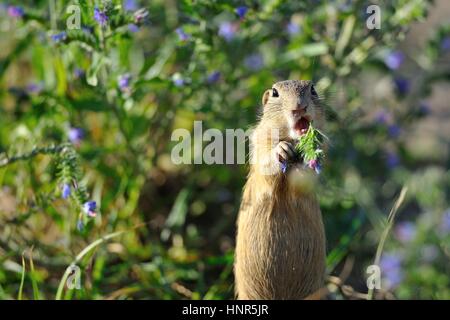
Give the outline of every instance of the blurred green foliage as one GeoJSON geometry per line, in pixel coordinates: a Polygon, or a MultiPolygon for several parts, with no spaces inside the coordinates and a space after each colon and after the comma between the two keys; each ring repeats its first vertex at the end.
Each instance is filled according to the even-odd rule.
{"type": "MultiPolygon", "coordinates": [[[[419,52],[404,52],[396,49],[413,22],[424,20],[431,3],[421,0],[372,1],[381,7],[381,30],[369,30],[366,25],[368,1],[190,1],[49,1],[12,1],[0,6],[0,298],[53,299],[65,270],[87,245],[118,230],[128,231],[90,248],[77,263],[82,271],[81,290],[62,290],[61,299],[174,299],[228,299],[234,297],[232,268],[235,222],[247,167],[235,165],[174,165],[170,159],[172,131],[177,128],[192,130],[194,120],[202,120],[205,128],[248,128],[256,123],[259,103],[264,90],[280,79],[313,79],[326,103],[328,122],[325,132],[332,142],[323,167],[319,195],[328,237],[328,272],[337,274],[348,256],[356,261],[348,282],[360,291],[367,292],[365,267],[371,264],[390,208],[403,185],[409,187],[405,202],[398,214],[394,232],[389,236],[382,259],[383,289],[377,298],[392,292],[399,298],[449,298],[449,158],[436,145],[429,147],[412,140],[408,132],[430,112],[428,98],[433,85],[450,79],[450,69],[441,67],[449,58],[449,24],[434,30],[419,52]],[[81,30],[66,30],[66,20],[72,15],[65,11],[70,4],[80,5],[81,30]],[[86,216],[84,204],[88,200],[97,201],[96,218],[86,216]],[[69,185],[72,192],[68,199],[61,199],[64,183],[69,185]],[[419,71],[412,74],[404,66],[411,62],[419,71]],[[244,4],[249,10],[243,14],[235,9],[244,4]]],[[[337,291],[334,298],[346,298],[337,291]]]]}

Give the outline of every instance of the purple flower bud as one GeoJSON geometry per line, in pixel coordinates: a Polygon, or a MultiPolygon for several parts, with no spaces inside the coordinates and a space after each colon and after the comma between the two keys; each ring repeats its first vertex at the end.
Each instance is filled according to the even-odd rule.
{"type": "Polygon", "coordinates": [[[299,34],[301,31],[301,26],[297,23],[290,21],[286,27],[286,29],[289,35],[291,35],[291,36],[299,34]]]}
{"type": "Polygon", "coordinates": [[[106,25],[108,21],[108,17],[105,11],[101,10],[96,6],[94,9],[94,18],[102,27],[106,26],[106,25]]]}
{"type": "Polygon", "coordinates": [[[135,33],[139,31],[139,27],[135,24],[128,24],[128,30],[133,33],[135,33]]]}
{"type": "Polygon", "coordinates": [[[315,174],[320,174],[321,172],[321,168],[320,164],[317,159],[313,159],[308,162],[308,167],[312,169],[317,173],[315,174]]]}
{"type": "Polygon", "coordinates": [[[448,36],[444,38],[441,43],[441,50],[445,52],[446,52],[450,51],[450,36],[448,36]]]}
{"type": "Polygon", "coordinates": [[[396,138],[400,135],[401,131],[400,127],[398,125],[394,124],[388,126],[388,133],[392,138],[396,138]]]}
{"type": "Polygon", "coordinates": [[[286,173],[287,169],[288,169],[288,165],[287,161],[282,161],[280,165],[282,173],[286,173]]]}
{"type": "Polygon", "coordinates": [[[396,167],[400,164],[400,159],[396,153],[392,152],[388,152],[386,155],[386,164],[388,168],[392,169],[396,167]]]}
{"type": "Polygon", "coordinates": [[[95,201],[86,201],[83,206],[83,210],[86,215],[90,217],[95,217],[97,213],[96,214],[96,209],[97,205],[95,201]]]}
{"type": "Polygon", "coordinates": [[[119,87],[122,92],[129,92],[130,90],[130,83],[132,78],[130,74],[127,73],[120,76],[119,75],[118,83],[119,87]]]}
{"type": "Polygon", "coordinates": [[[444,212],[440,226],[440,228],[441,232],[445,235],[449,233],[450,231],[450,209],[446,209],[448,210],[444,212]]]}
{"type": "Polygon", "coordinates": [[[84,230],[84,224],[82,220],[80,218],[77,222],[77,230],[81,232],[84,230]]]}
{"type": "Polygon", "coordinates": [[[175,77],[174,79],[173,77],[173,82],[175,86],[180,87],[182,87],[185,83],[184,79],[180,77],[175,77]]]}
{"type": "Polygon", "coordinates": [[[377,124],[381,124],[383,125],[387,123],[389,119],[389,115],[386,111],[382,110],[381,110],[377,112],[375,116],[375,121],[377,124]]]}
{"type": "Polygon", "coordinates": [[[400,68],[404,61],[404,54],[400,51],[393,51],[386,55],[386,56],[384,60],[385,64],[392,70],[396,70],[400,68]]]}
{"type": "Polygon", "coordinates": [[[38,94],[43,91],[43,87],[42,83],[30,83],[26,88],[27,92],[31,94],[38,94]]]}
{"type": "Polygon", "coordinates": [[[207,78],[207,83],[212,84],[213,84],[219,81],[221,77],[221,73],[218,71],[213,71],[215,72],[210,73],[207,78]]]}
{"type": "Polygon", "coordinates": [[[24,16],[24,11],[22,7],[16,6],[11,6],[13,5],[9,6],[8,7],[8,15],[11,17],[16,18],[20,18],[24,16]]]}
{"type": "Polygon", "coordinates": [[[84,70],[80,68],[75,68],[73,72],[74,77],[78,79],[83,77],[85,74],[84,70]]]}
{"type": "Polygon", "coordinates": [[[79,144],[84,137],[84,130],[80,128],[70,128],[68,135],[69,140],[73,143],[75,144],[79,144]]]}
{"type": "Polygon", "coordinates": [[[182,27],[180,27],[175,30],[175,31],[179,37],[179,40],[184,42],[189,40],[190,39],[190,35],[185,32],[182,27]]]}
{"type": "Polygon", "coordinates": [[[133,11],[137,10],[138,6],[136,1],[134,0],[125,0],[123,4],[123,7],[125,11],[133,11]]]}
{"type": "Polygon", "coordinates": [[[395,235],[397,239],[403,243],[407,243],[412,241],[415,238],[416,234],[416,227],[414,223],[408,221],[406,222],[402,222],[397,225],[395,231],[395,235]]]}
{"type": "Polygon", "coordinates": [[[240,19],[243,19],[245,16],[248,10],[249,9],[245,6],[240,6],[235,9],[235,13],[238,15],[240,19]]]}
{"type": "Polygon", "coordinates": [[[237,24],[236,24],[229,22],[224,22],[220,24],[219,29],[219,33],[218,31],[219,36],[223,37],[226,41],[230,41],[234,38],[238,28],[237,24]]]}
{"type": "Polygon", "coordinates": [[[259,54],[251,54],[244,59],[244,63],[247,68],[254,71],[260,70],[264,65],[264,61],[262,56],[259,54]]]}
{"type": "Polygon", "coordinates": [[[58,33],[51,36],[52,41],[56,43],[62,42],[62,41],[66,40],[67,36],[67,33],[63,31],[63,32],[58,33]]]}
{"type": "Polygon", "coordinates": [[[67,199],[70,196],[71,192],[71,188],[69,184],[65,183],[64,183],[62,187],[62,197],[63,199],[67,199]]]}
{"type": "Polygon", "coordinates": [[[317,164],[315,168],[314,169],[316,173],[317,174],[319,175],[322,171],[322,166],[319,164],[321,163],[317,164]]]}
{"type": "Polygon", "coordinates": [[[426,115],[430,114],[431,110],[431,109],[428,103],[424,102],[421,102],[419,106],[419,113],[422,115],[426,115]]]}
{"type": "Polygon", "coordinates": [[[398,77],[394,78],[394,83],[399,94],[400,93],[402,95],[406,94],[409,92],[410,88],[410,83],[408,79],[401,77],[398,77]]]}
{"type": "Polygon", "coordinates": [[[317,165],[318,163],[316,159],[313,159],[309,161],[308,164],[309,168],[314,169],[317,165]]]}

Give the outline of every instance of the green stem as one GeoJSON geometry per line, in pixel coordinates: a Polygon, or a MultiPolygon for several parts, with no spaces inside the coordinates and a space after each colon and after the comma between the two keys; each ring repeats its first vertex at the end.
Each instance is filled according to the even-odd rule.
{"type": "Polygon", "coordinates": [[[50,18],[51,26],[52,29],[55,30],[57,29],[56,10],[56,5],[55,0],[50,0],[49,3],[50,18]]]}
{"type": "Polygon", "coordinates": [[[31,152],[13,156],[12,157],[8,157],[8,156],[4,159],[0,160],[0,168],[6,166],[15,162],[20,161],[27,160],[36,157],[37,155],[44,154],[56,154],[60,153],[63,149],[69,146],[68,144],[60,144],[62,145],[46,147],[38,148],[34,148],[31,152]]]}

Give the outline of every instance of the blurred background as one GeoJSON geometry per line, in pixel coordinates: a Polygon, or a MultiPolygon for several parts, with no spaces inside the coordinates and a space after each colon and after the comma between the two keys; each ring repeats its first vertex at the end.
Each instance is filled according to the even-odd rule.
{"type": "Polygon", "coordinates": [[[250,128],[257,120],[262,93],[276,81],[287,79],[312,79],[326,103],[328,120],[325,131],[331,141],[320,178],[318,192],[327,233],[328,298],[335,299],[367,298],[366,267],[379,261],[383,285],[371,297],[377,299],[450,299],[450,176],[449,167],[450,125],[450,3],[446,1],[403,0],[383,1],[312,0],[306,1],[162,1],[73,1],[53,0],[45,1],[0,1],[0,299],[232,299],[235,223],[248,165],[174,165],[171,159],[173,129],[184,128],[192,131],[194,120],[203,121],[204,129],[250,128]],[[372,4],[380,6],[380,30],[367,28],[367,7],[372,4]],[[65,284],[76,274],[81,275],[79,289],[69,289],[65,284]],[[396,201],[399,205],[387,219],[396,201]]]}

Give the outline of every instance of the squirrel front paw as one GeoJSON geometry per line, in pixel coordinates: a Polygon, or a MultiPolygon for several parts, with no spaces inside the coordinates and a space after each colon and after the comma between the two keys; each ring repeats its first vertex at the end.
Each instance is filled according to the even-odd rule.
{"type": "Polygon", "coordinates": [[[274,149],[277,160],[281,163],[286,163],[294,160],[296,156],[296,155],[293,144],[289,142],[285,141],[280,141],[276,147],[274,149]]]}

